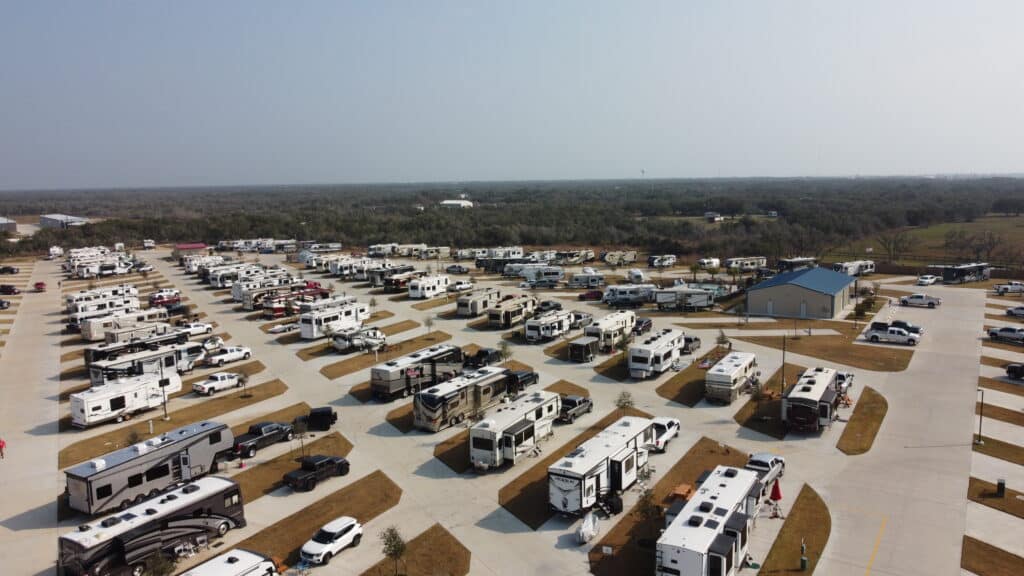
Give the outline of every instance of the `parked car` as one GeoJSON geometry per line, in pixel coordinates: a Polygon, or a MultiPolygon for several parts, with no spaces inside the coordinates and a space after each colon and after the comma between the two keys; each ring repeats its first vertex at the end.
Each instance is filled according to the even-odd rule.
{"type": "Polygon", "coordinates": [[[283,476],[283,483],[296,491],[312,491],[320,481],[335,476],[343,476],[348,474],[350,466],[347,459],[337,456],[315,455],[302,458],[298,469],[287,473],[283,476]]]}
{"type": "Polygon", "coordinates": [[[999,328],[994,328],[989,330],[988,334],[990,339],[994,341],[1005,341],[1020,344],[1024,344],[1024,328],[1010,327],[1001,327],[999,328]]]}
{"type": "Polygon", "coordinates": [[[480,368],[501,362],[502,357],[500,351],[495,348],[479,348],[477,352],[471,355],[466,355],[464,359],[464,368],[480,368]]]}
{"type": "Polygon", "coordinates": [[[545,312],[562,310],[563,307],[562,304],[554,300],[543,300],[538,304],[537,309],[537,313],[543,313],[545,312]]]}
{"type": "Polygon", "coordinates": [[[302,547],[300,551],[300,558],[304,563],[325,565],[330,562],[331,558],[350,546],[355,547],[359,545],[363,532],[363,527],[354,518],[343,516],[332,521],[324,526],[308,541],[302,547]]]}
{"type": "Polygon", "coordinates": [[[189,322],[180,325],[180,327],[188,332],[190,336],[193,336],[212,333],[213,327],[211,323],[197,322],[189,322]]]}
{"type": "Polygon", "coordinates": [[[451,274],[468,274],[470,271],[468,267],[462,265],[456,264],[451,264],[446,269],[446,273],[451,274]]]}
{"type": "Polygon", "coordinates": [[[1009,316],[1018,317],[1024,317],[1024,306],[1018,306],[1016,307],[1008,308],[1005,313],[1009,316]]]}
{"type": "Polygon", "coordinates": [[[38,293],[45,292],[47,287],[46,283],[42,281],[38,281],[33,284],[33,290],[38,293]]]}
{"type": "Polygon", "coordinates": [[[684,346],[682,350],[682,354],[691,354],[700,349],[702,343],[700,338],[695,336],[684,336],[684,346]]]}
{"type": "Polygon", "coordinates": [[[222,390],[238,387],[242,387],[242,382],[238,374],[225,372],[217,372],[209,376],[206,380],[193,384],[193,391],[201,395],[211,395],[222,390]]]}
{"type": "Polygon", "coordinates": [[[11,302],[7,300],[0,299],[0,310],[6,310],[10,308],[11,302]]]}
{"type": "Polygon", "coordinates": [[[17,267],[5,265],[6,266],[0,266],[0,274],[11,275],[20,273],[20,269],[17,267]]]}
{"type": "Polygon", "coordinates": [[[766,488],[770,486],[773,481],[783,477],[785,469],[785,460],[782,456],[778,456],[770,453],[757,453],[751,454],[744,468],[754,471],[757,473],[761,482],[766,488]]]}
{"type": "Polygon", "coordinates": [[[916,306],[934,308],[942,303],[941,298],[929,296],[922,293],[918,293],[905,296],[900,298],[900,304],[904,306],[916,306]]]}
{"type": "Polygon", "coordinates": [[[332,408],[327,406],[323,407],[312,408],[308,414],[297,417],[293,420],[293,425],[303,425],[307,431],[328,431],[338,421],[338,413],[332,408]]]}
{"type": "Polygon", "coordinates": [[[1020,380],[1024,378],[1024,364],[1013,363],[1006,366],[1005,370],[1008,378],[1020,380]]]}
{"type": "Polygon", "coordinates": [[[251,351],[248,347],[238,346],[230,346],[215,350],[208,355],[205,360],[206,364],[212,366],[222,366],[227,363],[242,360],[248,360],[251,356],[251,351]]]}
{"type": "Polygon", "coordinates": [[[903,344],[913,346],[917,344],[920,338],[918,334],[910,332],[902,328],[890,326],[884,330],[869,329],[865,334],[865,338],[869,341],[875,343],[883,342],[903,344]]]}
{"type": "Polygon", "coordinates": [[[902,329],[920,336],[924,334],[924,328],[918,325],[913,324],[903,320],[894,320],[888,325],[891,327],[901,328],[902,329]]]}
{"type": "Polygon", "coordinates": [[[577,298],[581,301],[601,301],[603,298],[603,292],[599,290],[591,290],[580,293],[577,298]]]}
{"type": "Polygon", "coordinates": [[[272,334],[279,334],[291,332],[299,329],[299,323],[285,323],[283,324],[279,324],[269,329],[268,332],[272,334]]]}
{"type": "Polygon", "coordinates": [[[149,264],[142,263],[138,265],[134,268],[135,271],[141,273],[148,273],[154,271],[154,267],[149,264]]]}
{"type": "Polygon", "coordinates": [[[917,286],[923,286],[934,285],[941,279],[937,276],[931,275],[923,275],[918,277],[917,282],[917,286]]]}
{"type": "Polygon", "coordinates": [[[653,419],[654,439],[654,448],[660,452],[664,452],[667,448],[668,443],[674,438],[677,437],[680,429],[680,423],[678,419],[667,417],[656,417],[653,419]]]}
{"type": "Polygon", "coordinates": [[[558,420],[567,423],[572,423],[575,419],[583,414],[592,412],[593,408],[592,400],[588,397],[573,395],[570,395],[561,397],[561,405],[558,420]]]}
{"type": "Polygon", "coordinates": [[[591,313],[575,310],[571,312],[570,329],[581,329],[592,324],[594,319],[591,313]]]}
{"type": "Polygon", "coordinates": [[[650,318],[642,317],[638,317],[635,321],[633,329],[633,335],[641,335],[651,331],[653,327],[653,320],[650,318]]]}
{"type": "Polygon", "coordinates": [[[550,279],[540,279],[542,280],[537,280],[531,283],[531,287],[535,289],[553,289],[558,287],[560,283],[556,280],[550,279]]]}
{"type": "Polygon", "coordinates": [[[472,290],[474,286],[470,281],[466,280],[459,280],[449,285],[447,289],[448,292],[459,292],[472,290]]]}
{"type": "Polygon", "coordinates": [[[252,459],[256,454],[258,450],[278,442],[290,441],[294,436],[293,428],[291,424],[271,422],[261,422],[250,426],[246,433],[236,438],[234,450],[237,455],[252,459]]]}
{"type": "Polygon", "coordinates": [[[0,285],[0,295],[18,295],[22,291],[13,285],[8,284],[0,285]]]}
{"type": "Polygon", "coordinates": [[[1018,281],[1009,281],[1002,284],[998,284],[993,287],[993,290],[999,295],[1004,295],[1012,293],[1024,293],[1024,282],[1018,281]]]}
{"type": "Polygon", "coordinates": [[[181,304],[181,300],[180,293],[176,290],[171,290],[165,289],[151,294],[148,300],[151,307],[165,307],[169,308],[171,306],[181,304]]]}

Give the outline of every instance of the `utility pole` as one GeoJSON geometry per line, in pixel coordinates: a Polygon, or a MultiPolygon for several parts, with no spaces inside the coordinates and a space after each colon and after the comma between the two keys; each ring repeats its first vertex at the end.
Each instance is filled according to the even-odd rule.
{"type": "Polygon", "coordinates": [[[974,443],[979,446],[984,444],[982,437],[983,412],[984,410],[984,389],[979,387],[978,390],[981,394],[981,402],[979,410],[978,436],[974,443]]]}

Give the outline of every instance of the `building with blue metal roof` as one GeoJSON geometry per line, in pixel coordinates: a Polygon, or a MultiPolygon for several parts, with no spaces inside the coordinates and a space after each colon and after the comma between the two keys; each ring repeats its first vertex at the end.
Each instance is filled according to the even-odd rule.
{"type": "Polygon", "coordinates": [[[833,319],[839,316],[848,306],[852,305],[854,277],[824,268],[816,267],[781,273],[748,289],[746,300],[747,313],[751,315],[791,318],[826,319],[833,319]]]}

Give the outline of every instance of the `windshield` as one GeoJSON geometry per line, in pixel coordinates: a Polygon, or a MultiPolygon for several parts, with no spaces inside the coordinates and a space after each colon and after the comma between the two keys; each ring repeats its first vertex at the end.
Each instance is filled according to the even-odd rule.
{"type": "Polygon", "coordinates": [[[435,409],[439,407],[443,401],[443,397],[437,395],[429,394],[422,394],[420,397],[422,404],[428,408],[435,409]]]}
{"type": "Polygon", "coordinates": [[[334,533],[329,532],[321,529],[313,536],[312,541],[322,544],[327,544],[333,542],[334,537],[334,533]]]}

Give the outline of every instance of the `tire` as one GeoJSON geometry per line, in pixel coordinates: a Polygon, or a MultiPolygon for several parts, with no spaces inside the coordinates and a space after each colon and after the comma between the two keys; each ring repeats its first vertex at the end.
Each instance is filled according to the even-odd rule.
{"type": "Polygon", "coordinates": [[[879,337],[874,335],[870,337],[870,341],[874,343],[878,343],[879,341],[879,337]]]}
{"type": "Polygon", "coordinates": [[[291,431],[287,433],[287,434],[285,437],[285,441],[291,441],[294,437],[294,433],[291,431]]]}
{"type": "Polygon", "coordinates": [[[210,473],[216,473],[219,471],[219,467],[220,463],[219,461],[215,459],[212,463],[210,467],[210,473]]]}
{"type": "Polygon", "coordinates": [[[131,507],[132,503],[131,501],[126,499],[121,502],[120,502],[119,506],[118,506],[121,511],[125,510],[130,507],[131,507]]]}
{"type": "Polygon", "coordinates": [[[575,414],[571,414],[569,418],[569,424],[573,424],[575,420],[576,417],[575,414]]]}
{"type": "Polygon", "coordinates": [[[936,307],[935,303],[933,302],[929,302],[928,304],[928,308],[933,309],[936,307]]]}
{"type": "Polygon", "coordinates": [[[227,522],[221,522],[217,527],[217,532],[220,537],[223,537],[229,531],[230,527],[227,522]]]}
{"type": "Polygon", "coordinates": [[[223,367],[225,363],[225,361],[223,360],[219,360],[217,364],[218,367],[223,367]]]}
{"type": "Polygon", "coordinates": [[[329,564],[333,555],[329,552],[327,552],[323,557],[321,564],[325,566],[329,564]]]}
{"type": "Polygon", "coordinates": [[[589,405],[587,409],[587,413],[592,413],[593,407],[592,403],[591,405],[589,405]]]}
{"type": "Polygon", "coordinates": [[[145,495],[141,494],[140,494],[135,497],[133,501],[133,505],[136,505],[142,503],[145,499],[145,495]]]}
{"type": "Polygon", "coordinates": [[[119,414],[116,419],[117,424],[118,423],[122,423],[123,422],[125,418],[123,414],[119,414]]]}
{"type": "Polygon", "coordinates": [[[361,534],[356,534],[358,535],[355,535],[350,546],[351,547],[358,547],[361,541],[361,534]]]}
{"type": "Polygon", "coordinates": [[[212,334],[212,327],[207,327],[207,328],[205,331],[206,334],[212,334]]]}
{"type": "Polygon", "coordinates": [[[916,340],[912,340],[912,339],[907,342],[908,346],[916,346],[916,340]]]}
{"type": "Polygon", "coordinates": [[[452,417],[449,421],[449,425],[450,427],[454,427],[457,426],[458,422],[458,420],[456,417],[452,417]]]}
{"type": "Polygon", "coordinates": [[[209,396],[213,396],[215,390],[214,388],[210,388],[207,392],[206,394],[209,398],[209,396]]]}
{"type": "Polygon", "coordinates": [[[131,576],[144,576],[147,572],[146,565],[143,563],[137,563],[131,566],[130,571],[131,576]]]}
{"type": "Polygon", "coordinates": [[[255,447],[249,447],[246,452],[246,457],[252,459],[250,458],[256,457],[255,456],[257,452],[255,447]]]}
{"type": "Polygon", "coordinates": [[[250,353],[245,353],[243,356],[243,360],[247,360],[250,359],[251,355],[250,353]]]}

